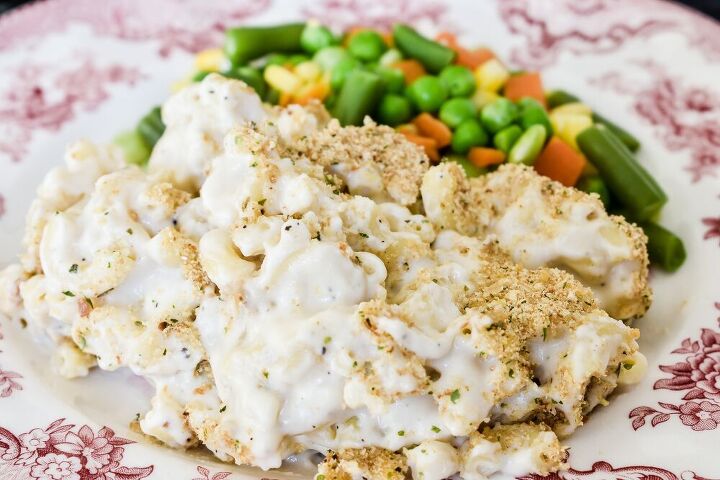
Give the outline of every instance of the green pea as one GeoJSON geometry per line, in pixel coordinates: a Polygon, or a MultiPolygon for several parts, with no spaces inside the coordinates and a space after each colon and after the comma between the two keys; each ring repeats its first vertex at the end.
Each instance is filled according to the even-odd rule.
{"type": "Polygon", "coordinates": [[[405,86],[405,78],[403,73],[399,70],[381,65],[375,65],[371,70],[380,75],[383,81],[386,93],[401,93],[405,86]]]}
{"type": "Polygon", "coordinates": [[[544,126],[549,137],[553,132],[552,126],[548,115],[544,107],[536,100],[529,97],[525,97],[518,101],[517,104],[520,109],[519,115],[520,123],[524,129],[528,129],[530,126],[538,124],[544,126]]]}
{"type": "Polygon", "coordinates": [[[308,53],[313,54],[324,48],[336,43],[336,39],[332,32],[325,26],[313,23],[308,23],[302,31],[300,39],[300,43],[303,49],[308,53]]]}
{"type": "Polygon", "coordinates": [[[437,77],[425,75],[416,80],[408,87],[406,92],[409,97],[418,110],[425,112],[434,112],[438,110],[447,97],[446,89],[437,77]]]}
{"type": "Polygon", "coordinates": [[[495,133],[508,126],[515,120],[517,113],[517,108],[515,104],[504,97],[500,97],[484,107],[481,113],[482,126],[492,133],[495,133]]]}
{"type": "Polygon", "coordinates": [[[395,94],[389,94],[382,97],[378,107],[377,115],[380,122],[387,125],[394,126],[407,122],[412,117],[412,107],[408,99],[403,96],[395,94]]]}
{"type": "Polygon", "coordinates": [[[522,129],[516,125],[511,125],[501,130],[494,135],[493,142],[496,148],[507,154],[520,136],[522,135],[522,129]]]}
{"type": "Polygon", "coordinates": [[[331,71],[340,61],[350,57],[350,56],[346,49],[338,46],[330,46],[317,51],[313,57],[313,61],[319,65],[323,71],[331,71]]]}
{"type": "Polygon", "coordinates": [[[444,102],[440,109],[439,114],[440,120],[448,126],[453,129],[459,126],[465,120],[476,117],[477,113],[477,108],[472,100],[465,98],[453,98],[444,102]]]}
{"type": "Polygon", "coordinates": [[[365,62],[376,61],[380,58],[387,48],[383,39],[377,32],[370,30],[364,30],[353,35],[348,43],[347,48],[351,55],[360,60],[365,62]]]}
{"type": "Polygon", "coordinates": [[[392,48],[388,50],[379,58],[378,63],[383,66],[389,67],[393,65],[404,58],[402,54],[398,49],[392,48]]]}
{"type": "Polygon", "coordinates": [[[462,155],[453,154],[443,157],[441,161],[446,162],[452,161],[458,163],[464,169],[465,173],[468,178],[476,177],[487,173],[488,169],[479,167],[474,164],[466,157],[462,155]]]}
{"type": "Polygon", "coordinates": [[[261,98],[265,96],[267,87],[262,75],[258,69],[247,66],[243,66],[232,69],[223,73],[223,75],[229,78],[235,78],[243,81],[255,90],[256,92],[261,98]]]}
{"type": "Polygon", "coordinates": [[[266,66],[273,65],[278,65],[283,66],[289,63],[289,56],[282,54],[272,54],[266,57],[264,65],[266,66]]]}
{"type": "Polygon", "coordinates": [[[468,97],[475,91],[476,83],[473,73],[468,68],[457,65],[451,65],[444,68],[439,75],[440,80],[442,81],[451,97],[468,97]]]}
{"type": "Polygon", "coordinates": [[[455,153],[466,154],[470,148],[485,145],[488,141],[488,135],[477,120],[473,118],[464,121],[455,129],[451,144],[452,149],[455,153]]]}
{"type": "Polygon", "coordinates": [[[519,164],[532,165],[543,148],[547,135],[545,128],[541,125],[533,125],[524,132],[516,142],[510,151],[508,157],[508,162],[519,164]]]}
{"type": "Polygon", "coordinates": [[[361,66],[359,61],[352,57],[347,57],[347,58],[340,60],[334,67],[331,72],[330,82],[332,90],[339,90],[343,85],[345,80],[350,73],[361,66]]]}

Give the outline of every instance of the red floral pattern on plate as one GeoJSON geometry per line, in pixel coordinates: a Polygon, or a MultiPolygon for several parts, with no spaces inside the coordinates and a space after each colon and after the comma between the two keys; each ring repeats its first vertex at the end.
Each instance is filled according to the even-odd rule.
{"type": "Polygon", "coordinates": [[[707,240],[716,238],[720,239],[720,217],[706,217],[701,220],[703,224],[707,227],[707,229],[703,237],[704,240],[707,240]]]}
{"type": "Polygon", "coordinates": [[[636,113],[654,127],[656,137],[671,151],[688,151],[692,159],[685,169],[691,173],[693,181],[697,181],[706,176],[714,176],[720,165],[720,100],[707,89],[684,85],[680,79],[670,75],[658,64],[649,60],[638,60],[630,64],[643,70],[647,81],[638,85],[635,77],[631,80],[627,74],[613,71],[591,80],[591,83],[601,88],[611,89],[619,95],[630,96],[634,99],[633,106],[636,113]]]}
{"type": "Polygon", "coordinates": [[[333,27],[342,30],[355,26],[369,26],[383,30],[390,30],[395,23],[401,22],[415,24],[426,22],[444,28],[450,28],[446,15],[448,6],[442,2],[428,1],[397,0],[390,2],[369,2],[361,0],[324,0],[316,2],[302,9],[302,14],[308,18],[313,18],[333,27]]]}
{"type": "Polygon", "coordinates": [[[720,56],[720,38],[717,34],[717,25],[710,19],[666,2],[648,0],[554,0],[550,9],[548,2],[543,0],[505,0],[498,3],[502,19],[512,33],[525,38],[525,45],[514,49],[511,53],[511,61],[525,68],[538,68],[553,64],[561,52],[569,52],[577,55],[610,52],[618,49],[629,39],[644,38],[659,32],[672,31],[679,32],[687,38],[689,43],[705,54],[708,58],[715,59],[720,56]]]}
{"type": "Polygon", "coordinates": [[[158,54],[166,57],[175,49],[192,52],[218,45],[227,26],[239,23],[266,10],[271,5],[271,0],[236,0],[218,1],[192,0],[179,2],[175,0],[119,0],[107,5],[93,0],[50,0],[35,3],[12,12],[0,18],[0,51],[22,43],[26,44],[48,34],[63,31],[73,24],[81,24],[89,26],[95,34],[131,41],[146,41],[153,40],[159,42],[158,54]]]}
{"type": "MultiPolygon", "coordinates": [[[[686,392],[681,399],[687,402],[675,404],[658,402],[660,409],[642,405],[632,410],[628,415],[632,420],[632,427],[637,430],[646,424],[646,420],[650,418],[650,425],[654,427],[669,420],[673,416],[677,416],[683,425],[691,427],[694,431],[715,430],[720,424],[720,333],[704,327],[698,340],[692,341],[689,337],[683,340],[680,347],[670,353],[687,355],[683,361],[670,365],[660,365],[659,370],[671,374],[672,378],[664,378],[655,382],[653,390],[661,389],[686,392]]],[[[714,307],[720,311],[720,303],[716,303],[714,307]]]]}
{"type": "Polygon", "coordinates": [[[17,435],[0,426],[0,472],[15,475],[8,478],[47,480],[139,480],[147,477],[154,471],[154,466],[140,467],[128,467],[122,465],[124,446],[135,442],[114,435],[114,431],[107,427],[103,427],[96,433],[87,425],[77,428],[72,424],[66,424],[62,417],[44,428],[35,428],[27,432],[17,435]]]}
{"type": "Polygon", "coordinates": [[[196,477],[191,480],[222,480],[232,475],[232,472],[218,472],[212,475],[209,469],[205,467],[201,466],[197,466],[197,471],[200,475],[200,477],[196,477]]]}
{"type": "Polygon", "coordinates": [[[691,471],[686,471],[678,475],[668,470],[659,467],[647,466],[630,466],[615,468],[609,463],[604,461],[599,461],[594,463],[589,470],[578,470],[571,468],[567,470],[543,476],[534,474],[517,478],[520,480],[580,480],[586,478],[592,478],[592,480],[678,480],[681,478],[684,480],[709,480],[696,474],[691,471]]]}
{"type": "Polygon", "coordinates": [[[15,71],[9,72],[13,77],[7,88],[0,93],[2,104],[0,111],[0,151],[15,161],[19,161],[26,152],[27,145],[37,131],[53,132],[59,130],[64,124],[73,119],[79,111],[92,111],[109,98],[109,86],[115,84],[133,85],[143,76],[136,68],[119,65],[111,65],[99,66],[94,59],[88,57],[70,67],[63,65],[46,65],[27,63],[15,71]]]}

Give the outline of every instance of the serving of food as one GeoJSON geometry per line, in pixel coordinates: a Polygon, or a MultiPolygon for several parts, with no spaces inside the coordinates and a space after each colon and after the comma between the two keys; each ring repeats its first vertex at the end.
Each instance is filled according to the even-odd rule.
{"type": "MultiPolygon", "coordinates": [[[[171,96],[107,145],[80,139],[66,149],[64,163],[47,172],[27,213],[20,258],[0,272],[0,310],[44,346],[52,374],[69,379],[126,368],[153,388],[146,408],[125,424],[141,439],[181,450],[207,450],[219,461],[269,470],[293,464],[311,465],[316,480],[479,479],[551,474],[569,468],[566,441],[620,390],[630,393],[649,371],[635,322],[652,307],[651,269],[671,278],[688,256],[681,238],[660,224],[661,209],[676,200],[636,157],[641,143],[624,126],[544,79],[541,71],[513,69],[491,49],[463,43],[449,30],[427,35],[403,22],[386,29],[363,25],[341,31],[312,20],[300,23],[228,28],[224,46],[197,52],[194,71],[173,85],[171,96]]],[[[77,467],[92,472],[90,453],[77,467]]]]}

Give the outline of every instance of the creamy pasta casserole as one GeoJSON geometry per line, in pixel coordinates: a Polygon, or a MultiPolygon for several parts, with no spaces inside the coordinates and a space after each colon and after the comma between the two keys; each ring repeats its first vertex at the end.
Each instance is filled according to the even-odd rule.
{"type": "Polygon", "coordinates": [[[520,165],[505,165],[489,175],[468,179],[456,163],[431,164],[422,149],[385,126],[340,127],[319,104],[269,108],[244,83],[213,74],[170,97],[161,110],[166,129],[145,169],[127,165],[117,151],[81,140],[68,148],[64,163],[47,174],[29,211],[21,260],[2,271],[0,306],[9,316],[26,318],[32,335],[52,341],[52,365],[62,377],[85,376],[95,366],[107,371],[126,367],[155,386],[150,409],[139,417],[140,430],[171,447],[186,448],[202,444],[221,460],[268,469],[280,467],[284,459],[309,451],[324,455],[317,472],[325,479],[438,480],[456,474],[468,480],[502,474],[548,473],[562,468],[566,454],[561,442],[619,385],[635,383],[643,373],[645,359],[638,351],[638,331],[622,322],[644,314],[650,303],[646,240],[640,229],[605,211],[597,196],[564,187],[520,165]]]}

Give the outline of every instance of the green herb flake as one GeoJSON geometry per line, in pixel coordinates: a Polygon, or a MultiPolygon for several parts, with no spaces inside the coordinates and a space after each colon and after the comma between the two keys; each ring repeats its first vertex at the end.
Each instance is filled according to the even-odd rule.
{"type": "Polygon", "coordinates": [[[269,377],[269,372],[266,370],[265,370],[262,372],[265,379],[268,379],[269,377]]]}
{"type": "Polygon", "coordinates": [[[315,478],[315,480],[325,480],[325,475],[322,474],[318,474],[315,478]]]}
{"type": "Polygon", "coordinates": [[[326,336],[323,341],[323,342],[326,346],[328,344],[332,341],[332,337],[328,336],[326,336]]]}
{"type": "Polygon", "coordinates": [[[258,199],[258,203],[261,207],[262,206],[266,203],[266,199],[264,198],[259,200],[258,199]]]}
{"type": "Polygon", "coordinates": [[[397,432],[397,435],[401,437],[403,437],[405,435],[405,431],[403,430],[401,430],[397,432]]]}
{"type": "Polygon", "coordinates": [[[84,297],[84,301],[92,308],[94,308],[94,306],[90,298],[84,297]]]}
{"type": "Polygon", "coordinates": [[[510,378],[514,378],[514,371],[511,367],[508,372],[508,374],[510,378]]]}
{"type": "Polygon", "coordinates": [[[166,347],[163,351],[162,355],[165,356],[167,355],[167,349],[166,347]]]}
{"type": "Polygon", "coordinates": [[[135,325],[139,327],[143,327],[144,325],[141,320],[136,320],[134,323],[135,325]]]}
{"type": "Polygon", "coordinates": [[[635,363],[629,362],[625,362],[621,364],[625,370],[629,370],[633,368],[634,364],[635,363]]]}
{"type": "Polygon", "coordinates": [[[61,292],[66,296],[71,297],[75,297],[75,294],[73,292],[69,291],[63,291],[65,292],[61,292]]]}
{"type": "Polygon", "coordinates": [[[78,271],[78,264],[72,264],[72,265],[69,269],[69,273],[77,273],[78,271]]]}
{"type": "Polygon", "coordinates": [[[431,429],[434,433],[438,433],[442,430],[440,428],[434,425],[433,425],[431,429]]]}
{"type": "Polygon", "coordinates": [[[369,238],[369,235],[368,234],[363,232],[359,232],[359,236],[363,238],[369,238]]]}
{"type": "Polygon", "coordinates": [[[543,341],[546,341],[547,337],[548,327],[543,327],[543,341]]]}
{"type": "Polygon", "coordinates": [[[220,408],[219,412],[221,413],[225,412],[227,407],[226,406],[225,404],[222,408],[220,408]]]}
{"type": "Polygon", "coordinates": [[[133,232],[132,228],[129,228],[125,231],[130,235],[134,234],[133,233],[133,232]]]}
{"type": "Polygon", "coordinates": [[[460,393],[458,389],[454,389],[450,396],[450,400],[455,404],[459,400],[460,396],[460,393]]]}

